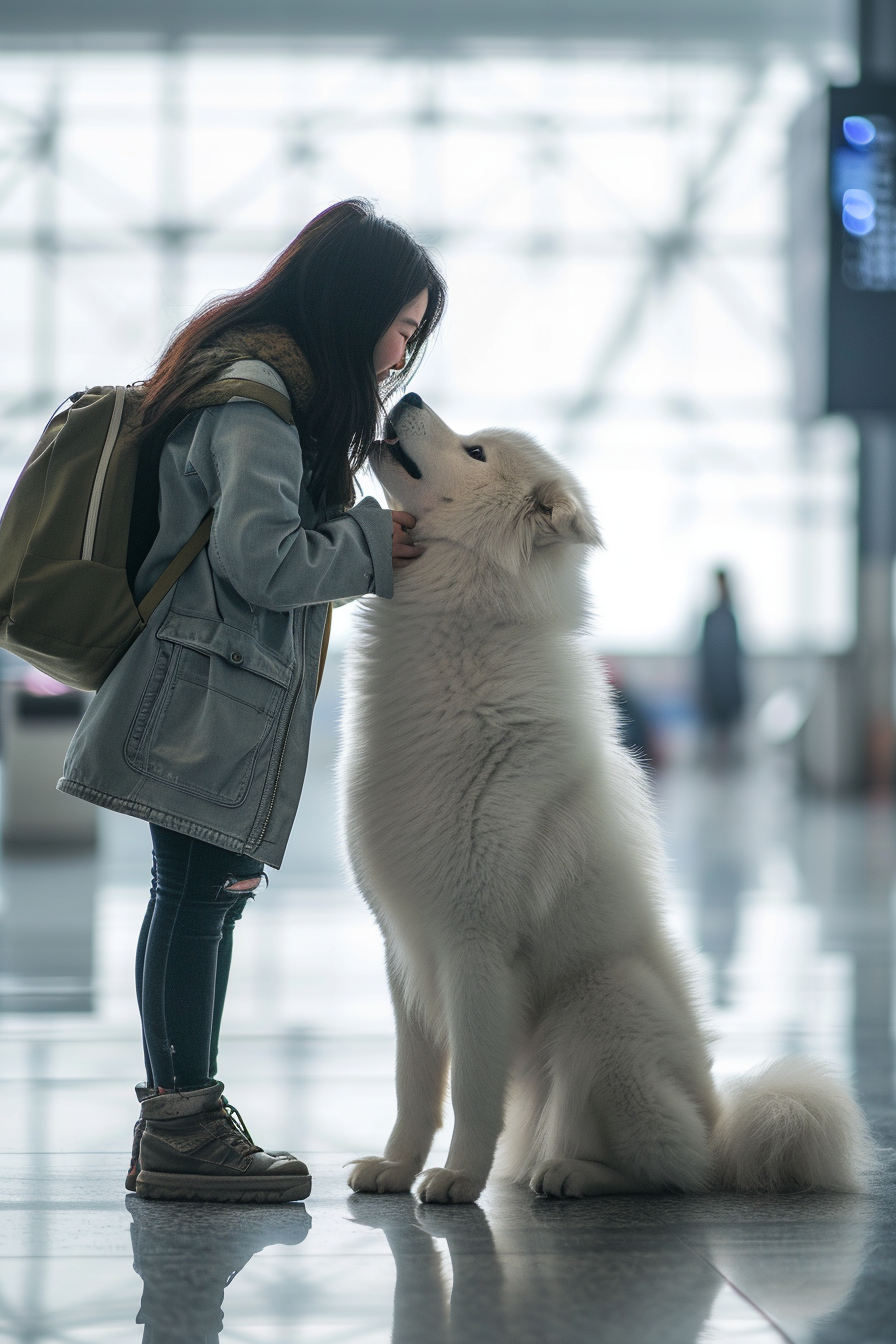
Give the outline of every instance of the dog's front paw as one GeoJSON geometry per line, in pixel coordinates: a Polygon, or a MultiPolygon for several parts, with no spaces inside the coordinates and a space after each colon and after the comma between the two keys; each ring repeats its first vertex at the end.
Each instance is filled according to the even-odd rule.
{"type": "Polygon", "coordinates": [[[355,1161],[348,1179],[348,1183],[352,1190],[358,1193],[408,1193],[418,1172],[411,1166],[379,1157],[367,1157],[355,1161]]]}
{"type": "Polygon", "coordinates": [[[590,1188],[594,1183],[589,1178],[589,1164],[573,1159],[561,1159],[542,1163],[533,1171],[529,1187],[537,1194],[561,1198],[580,1198],[595,1192],[590,1188]]]}
{"type": "Polygon", "coordinates": [[[437,1168],[433,1168],[424,1172],[417,1193],[422,1202],[436,1204],[450,1204],[472,1203],[477,1200],[485,1183],[477,1181],[465,1171],[437,1168]]]}

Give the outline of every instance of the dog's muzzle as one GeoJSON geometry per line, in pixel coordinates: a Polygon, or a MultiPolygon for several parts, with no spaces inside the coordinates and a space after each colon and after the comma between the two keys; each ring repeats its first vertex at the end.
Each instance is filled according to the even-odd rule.
{"type": "MultiPolygon", "coordinates": [[[[422,479],[422,473],[416,463],[401,445],[398,430],[391,415],[387,420],[385,426],[385,437],[383,441],[383,446],[408,475],[414,479],[422,479]]],[[[410,407],[420,410],[424,404],[421,398],[416,393],[407,393],[396,405],[392,414],[396,419],[400,418],[403,409],[410,407]]]]}
{"type": "Polygon", "coordinates": [[[417,465],[401,446],[400,440],[386,441],[384,446],[406,473],[414,479],[422,479],[422,473],[417,465]]]}
{"type": "Polygon", "coordinates": [[[387,419],[384,429],[385,437],[377,446],[382,451],[388,452],[407,474],[414,479],[422,479],[422,473],[417,465],[404,449],[401,444],[391,419],[387,419]]]}

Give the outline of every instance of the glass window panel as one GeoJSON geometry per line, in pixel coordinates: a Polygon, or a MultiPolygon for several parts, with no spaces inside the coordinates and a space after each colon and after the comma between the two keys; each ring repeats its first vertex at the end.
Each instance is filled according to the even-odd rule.
{"type": "Polygon", "coordinates": [[[791,56],[759,61],[671,59],[594,54],[580,60],[487,55],[452,59],[385,58],[330,49],[274,53],[0,56],[0,353],[0,490],[8,490],[47,413],[73,386],[144,376],[170,329],[208,296],[250,282],[306,220],[334,198],[366,194],[434,245],[450,277],[451,301],[444,329],[415,386],[465,431],[491,422],[523,426],[568,460],[592,492],[609,546],[591,565],[599,641],[607,649],[657,651],[689,647],[706,597],[706,570],[721,560],[735,570],[745,636],[756,651],[842,647],[850,640],[854,435],[841,423],[799,437],[789,417],[785,285],[786,128],[811,89],[810,73],[791,56]]]}

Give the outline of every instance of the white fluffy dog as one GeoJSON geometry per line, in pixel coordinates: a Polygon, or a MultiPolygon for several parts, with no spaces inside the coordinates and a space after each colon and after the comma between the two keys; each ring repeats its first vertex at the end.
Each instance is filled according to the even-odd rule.
{"type": "Polygon", "coordinates": [[[359,1159],[348,1181],[356,1192],[408,1191],[423,1168],[441,1117],[448,1063],[455,1122],[446,1168],[425,1170],[417,1192],[425,1202],[474,1202],[486,1184],[501,1133],[500,1172],[554,1197],[636,1192],[861,1190],[871,1154],[864,1121],[845,1087],[821,1064],[797,1057],[772,1064],[719,1097],[711,1077],[708,1044],[686,972],[661,917],[662,855],[641,770],[618,741],[614,710],[598,669],[579,640],[586,615],[580,571],[586,548],[600,543],[597,529],[575,480],[555,459],[521,433],[495,429],[462,438],[412,393],[392,413],[396,441],[382,446],[374,467],[395,507],[414,513],[424,554],[398,575],[393,601],[365,603],[362,635],[351,659],[342,774],[344,815],[352,868],[383,933],[397,1032],[397,1120],[383,1156],[359,1159]]]}

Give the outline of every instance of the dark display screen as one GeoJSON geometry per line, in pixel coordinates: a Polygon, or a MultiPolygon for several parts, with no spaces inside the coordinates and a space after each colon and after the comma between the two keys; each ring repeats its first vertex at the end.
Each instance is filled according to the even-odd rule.
{"type": "Polygon", "coordinates": [[[896,412],[896,84],[867,84],[830,90],[830,195],[828,349],[828,408],[831,412],[896,412]]]}

